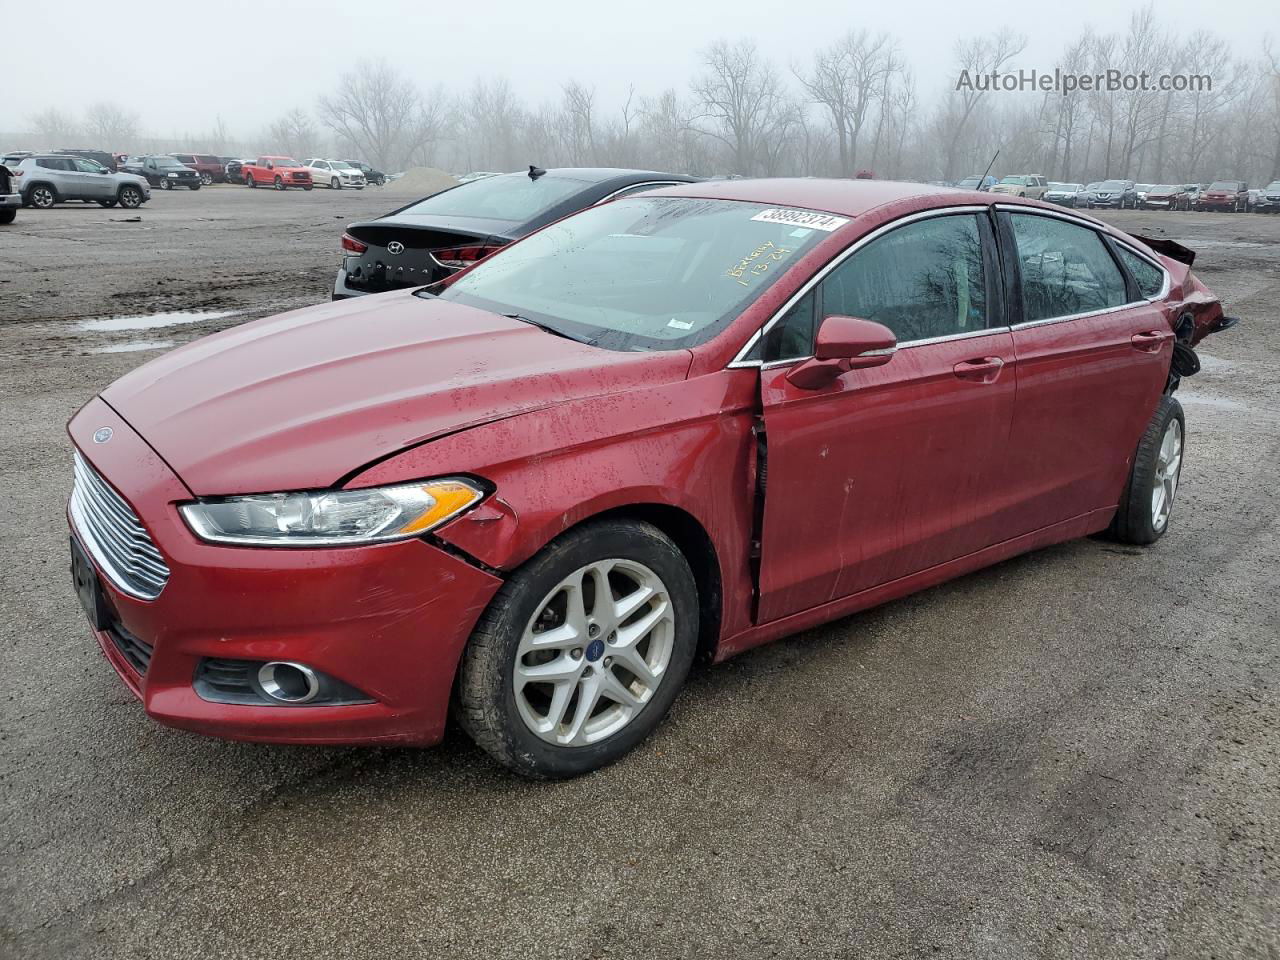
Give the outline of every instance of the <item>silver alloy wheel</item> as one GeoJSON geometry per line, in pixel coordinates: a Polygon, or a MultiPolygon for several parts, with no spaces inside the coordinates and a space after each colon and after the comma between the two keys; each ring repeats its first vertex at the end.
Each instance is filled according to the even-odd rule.
{"type": "Polygon", "coordinates": [[[31,191],[31,203],[38,208],[46,209],[53,206],[55,202],[55,197],[51,188],[43,186],[38,186],[31,191]]]}
{"type": "Polygon", "coordinates": [[[1179,481],[1183,447],[1181,423],[1174,417],[1167,426],[1160,445],[1153,477],[1153,485],[1151,505],[1152,526],[1155,531],[1162,531],[1168,523],[1179,481]]]}
{"type": "Polygon", "coordinates": [[[559,746],[585,746],[612,736],[631,722],[654,696],[671,661],[675,638],[675,616],[666,586],[650,568],[634,560],[616,558],[598,561],[574,571],[545,596],[523,632],[516,654],[512,678],[517,708],[524,723],[540,739],[559,746]]]}
{"type": "Polygon", "coordinates": [[[171,190],[173,185],[172,181],[167,178],[160,180],[160,185],[162,189],[167,190],[171,190]]]}
{"type": "Polygon", "coordinates": [[[211,174],[207,172],[202,172],[200,175],[200,180],[202,185],[211,185],[213,182],[213,178],[211,174]]]}
{"type": "Polygon", "coordinates": [[[342,188],[339,178],[335,177],[331,179],[330,188],[337,190],[342,188]]]}
{"type": "Polygon", "coordinates": [[[119,201],[122,207],[132,209],[137,207],[142,203],[142,198],[140,192],[136,188],[129,186],[122,188],[119,194],[119,201]]]}

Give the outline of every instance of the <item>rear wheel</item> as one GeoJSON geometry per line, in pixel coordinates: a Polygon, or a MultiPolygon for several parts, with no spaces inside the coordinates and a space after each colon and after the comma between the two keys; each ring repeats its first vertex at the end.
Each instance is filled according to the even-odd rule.
{"type": "Polygon", "coordinates": [[[27,196],[27,203],[31,206],[41,209],[49,209],[57,203],[57,195],[52,187],[44,184],[38,184],[29,189],[27,196]]]}
{"type": "Polygon", "coordinates": [[[673,542],[651,524],[620,519],[586,524],[551,543],[507,580],[478,623],[461,661],[457,687],[457,717],[470,736],[500,763],[522,775],[537,778],[563,778],[582,774],[616,761],[643,740],[663,718],[687,676],[696,645],[699,613],[696,586],[687,562],[673,542]]]}
{"type": "Polygon", "coordinates": [[[159,180],[159,184],[162,190],[172,190],[173,184],[171,180],[167,178],[159,180]]]}
{"type": "Polygon", "coordinates": [[[251,188],[256,188],[257,184],[251,173],[246,172],[244,175],[244,179],[247,186],[251,188]]]}
{"type": "Polygon", "coordinates": [[[118,199],[121,206],[128,209],[134,209],[138,207],[142,204],[144,199],[140,188],[134,185],[125,185],[120,188],[118,195],[118,199]]]}
{"type": "Polygon", "coordinates": [[[1127,543],[1142,545],[1154,543],[1167,531],[1179,483],[1185,444],[1185,418],[1179,402],[1171,396],[1163,396],[1138,445],[1126,488],[1110,530],[1117,540],[1127,543]]]}

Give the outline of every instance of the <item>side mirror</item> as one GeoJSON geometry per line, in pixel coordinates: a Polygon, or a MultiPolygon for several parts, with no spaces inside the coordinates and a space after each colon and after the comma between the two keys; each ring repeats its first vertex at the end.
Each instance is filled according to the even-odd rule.
{"type": "Polygon", "coordinates": [[[267,162],[266,165],[265,165],[267,169],[274,169],[274,164],[271,162],[267,162]]]}
{"type": "Polygon", "coordinates": [[[859,318],[833,315],[825,318],[820,324],[815,341],[815,356],[793,368],[787,375],[788,381],[803,389],[819,389],[850,370],[879,366],[889,362],[897,349],[896,338],[893,332],[882,324],[859,318]]]}

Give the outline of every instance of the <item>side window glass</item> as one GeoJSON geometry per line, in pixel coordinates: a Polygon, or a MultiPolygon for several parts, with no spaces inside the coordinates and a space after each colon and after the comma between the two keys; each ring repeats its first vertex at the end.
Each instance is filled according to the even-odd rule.
{"type": "Polygon", "coordinates": [[[816,290],[811,290],[791,307],[756,345],[748,358],[768,363],[776,361],[807,358],[813,355],[813,344],[816,325],[815,318],[816,290]]]}
{"type": "Polygon", "coordinates": [[[1152,298],[1158,295],[1164,286],[1164,276],[1162,271],[1146,260],[1133,253],[1123,246],[1118,245],[1121,258],[1136,281],[1142,296],[1152,298]]]}
{"type": "Polygon", "coordinates": [[[1127,300],[1123,276],[1097,233],[1092,229],[1049,217],[1012,213],[1011,218],[1022,278],[1023,320],[1027,322],[1076,315],[1123,305],[1127,300]]]}
{"type": "Polygon", "coordinates": [[[900,343],[971,332],[989,326],[981,234],[974,214],[939,216],[900,227],[876,239],[838,267],[822,282],[823,315],[844,315],[875,321],[891,328],[900,343]]]}

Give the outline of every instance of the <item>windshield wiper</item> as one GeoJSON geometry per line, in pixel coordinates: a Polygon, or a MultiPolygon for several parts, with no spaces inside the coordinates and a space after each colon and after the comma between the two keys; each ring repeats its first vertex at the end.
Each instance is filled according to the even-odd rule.
{"type": "Polygon", "coordinates": [[[504,317],[522,322],[536,327],[554,335],[577,342],[594,346],[594,340],[575,336],[562,330],[519,314],[512,313],[503,315],[504,317]]]}

